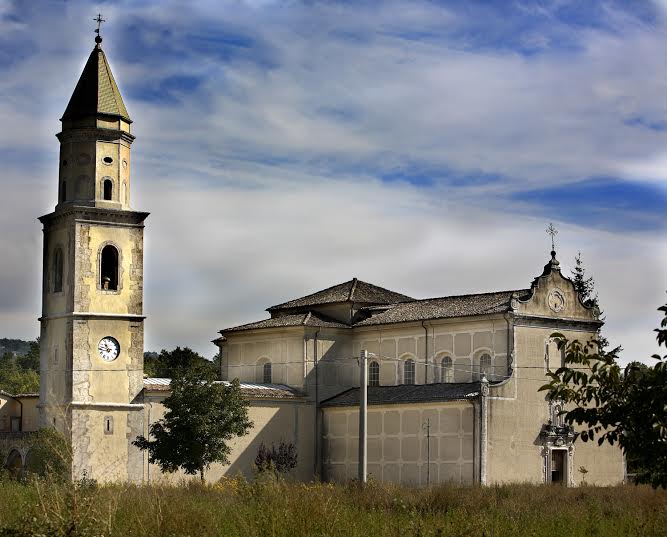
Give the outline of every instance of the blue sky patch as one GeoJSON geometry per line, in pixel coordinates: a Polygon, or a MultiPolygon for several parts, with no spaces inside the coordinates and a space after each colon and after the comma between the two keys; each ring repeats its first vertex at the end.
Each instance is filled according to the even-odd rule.
{"type": "Polygon", "coordinates": [[[665,209],[667,205],[667,190],[651,184],[606,177],[599,177],[576,183],[561,185],[539,190],[524,191],[510,196],[513,201],[523,202],[534,206],[537,212],[548,215],[555,219],[559,219],[583,225],[588,225],[605,229],[620,230],[650,231],[667,230],[667,222],[665,218],[665,209]]]}

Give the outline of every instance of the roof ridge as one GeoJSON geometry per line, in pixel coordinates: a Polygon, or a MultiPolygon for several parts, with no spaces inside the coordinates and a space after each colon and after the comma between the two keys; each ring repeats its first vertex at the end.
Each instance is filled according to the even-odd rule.
{"type": "Polygon", "coordinates": [[[270,311],[274,309],[278,308],[286,304],[299,300],[306,299],[315,295],[329,291],[337,287],[340,287],[346,284],[352,283],[354,280],[349,280],[344,282],[330,286],[324,289],[318,290],[308,294],[293,299],[287,300],[276,305],[268,307],[265,311],[270,311]]]}
{"type": "Polygon", "coordinates": [[[352,281],[353,282],[350,291],[348,298],[348,301],[352,301],[354,294],[356,290],[357,286],[359,280],[355,277],[354,277],[352,281]]]}
{"type": "MultiPolygon", "coordinates": [[[[434,297],[430,297],[421,299],[414,299],[413,302],[422,302],[432,300],[437,300],[451,298],[458,298],[489,295],[495,294],[512,293],[526,291],[530,291],[530,289],[514,289],[516,290],[493,291],[478,293],[470,293],[458,295],[450,295],[434,297]]],[[[394,303],[390,305],[410,304],[411,302],[405,303],[394,303]]]]}

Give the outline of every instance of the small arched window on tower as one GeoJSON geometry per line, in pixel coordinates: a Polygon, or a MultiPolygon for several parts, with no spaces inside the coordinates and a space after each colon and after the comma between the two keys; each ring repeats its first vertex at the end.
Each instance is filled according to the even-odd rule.
{"type": "Polygon", "coordinates": [[[103,290],[118,290],[118,251],[113,245],[106,245],[101,252],[100,269],[100,285],[103,290]]]}
{"type": "Polygon", "coordinates": [[[380,367],[378,361],[371,361],[369,365],[369,369],[368,380],[369,386],[380,386],[380,367]]]}
{"type": "Polygon", "coordinates": [[[480,358],[480,377],[485,376],[487,380],[491,380],[492,368],[492,360],[490,355],[485,353],[480,358]]]}
{"type": "Polygon", "coordinates": [[[60,184],[59,202],[63,204],[66,200],[67,193],[66,190],[67,182],[63,180],[60,184]]]}
{"type": "Polygon", "coordinates": [[[415,361],[411,359],[407,359],[404,364],[404,385],[415,385],[415,361]]]}
{"type": "Polygon", "coordinates": [[[452,357],[447,356],[442,359],[441,364],[441,381],[444,383],[449,383],[453,381],[453,366],[452,357]]]}
{"type": "Polygon", "coordinates": [[[272,382],[272,366],[271,362],[268,362],[263,365],[263,383],[266,384],[271,384],[272,382]]]}
{"type": "Polygon", "coordinates": [[[103,183],[103,199],[106,200],[112,200],[113,188],[113,183],[111,179],[105,179],[103,183]]]}
{"type": "Polygon", "coordinates": [[[52,268],[52,272],[53,292],[55,293],[62,292],[63,270],[63,254],[61,248],[56,248],[53,255],[52,268]]]}

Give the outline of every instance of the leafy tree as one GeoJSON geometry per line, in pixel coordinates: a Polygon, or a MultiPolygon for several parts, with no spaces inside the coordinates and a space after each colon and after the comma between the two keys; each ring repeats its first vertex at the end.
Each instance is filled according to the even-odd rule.
{"type": "Polygon", "coordinates": [[[218,370],[214,363],[187,347],[177,347],[171,351],[163,350],[158,354],[154,352],[148,352],[144,353],[144,370],[147,375],[153,377],[161,377],[170,378],[179,374],[188,369],[201,368],[209,370],[218,378],[218,370]]]}
{"type": "Polygon", "coordinates": [[[285,474],[297,466],[297,452],[294,444],[281,441],[277,449],[273,443],[269,450],[262,441],[255,460],[255,466],[259,472],[274,471],[278,473],[285,474]]]}
{"type": "Polygon", "coordinates": [[[15,356],[11,353],[5,353],[0,361],[0,389],[13,394],[39,391],[39,375],[37,371],[30,369],[24,369],[20,367],[15,356]]]}
{"type": "MultiPolygon", "coordinates": [[[[635,466],[637,483],[649,483],[654,487],[667,488],[667,356],[653,355],[657,363],[651,367],[634,361],[623,369],[618,364],[619,347],[608,352],[599,352],[596,341],[583,344],[576,340],[570,342],[561,334],[555,334],[560,348],[566,349],[565,366],[547,375],[552,379],[539,389],[548,392],[549,397],[573,404],[573,408],[564,414],[564,420],[571,424],[576,423],[586,428],[577,434],[586,442],[597,439],[599,445],[608,442],[612,445],[618,442],[628,460],[635,466]]],[[[665,315],[657,332],[658,345],[667,345],[667,305],[659,308],[665,315]]]]}
{"type": "Polygon", "coordinates": [[[57,480],[63,480],[69,478],[71,474],[72,453],[71,447],[63,435],[53,428],[48,427],[31,434],[28,438],[29,446],[26,467],[26,473],[32,474],[57,480]]]}
{"type": "MultiPolygon", "coordinates": [[[[601,317],[603,313],[600,309],[599,298],[595,288],[595,281],[593,277],[586,275],[586,271],[581,258],[581,252],[579,252],[575,258],[575,267],[571,272],[573,284],[582,301],[586,306],[598,308],[601,317]]],[[[605,352],[610,342],[599,331],[597,341],[601,352],[605,352]]]]}
{"type": "Polygon", "coordinates": [[[164,418],[150,425],[150,439],[140,436],[133,442],[138,448],[149,451],[149,462],[158,464],[162,470],[170,473],[181,469],[188,474],[199,474],[203,483],[206,471],[215,461],[226,465],[231,448],[227,444],[234,436],[244,436],[253,425],[248,416],[248,404],[241,392],[238,379],[227,385],[217,381],[209,368],[205,367],[179,368],[176,375],[172,376],[171,395],[164,400],[163,405],[167,409],[164,418]]]}

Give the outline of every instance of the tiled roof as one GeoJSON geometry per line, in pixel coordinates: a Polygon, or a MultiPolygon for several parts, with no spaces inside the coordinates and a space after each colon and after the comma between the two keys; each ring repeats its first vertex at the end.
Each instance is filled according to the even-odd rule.
{"type": "Polygon", "coordinates": [[[239,331],[264,328],[274,328],[300,326],[327,327],[330,328],[349,328],[348,325],[314,312],[307,312],[295,314],[283,315],[222,330],[221,333],[225,333],[239,331]]]}
{"type": "MultiPolygon", "coordinates": [[[[240,387],[243,395],[251,399],[297,399],[303,396],[298,391],[288,386],[279,384],[260,384],[241,382],[240,387]]],[[[155,391],[170,392],[171,379],[167,378],[144,378],[144,389],[147,391],[155,391]]],[[[226,381],[220,381],[222,384],[229,385],[230,383],[226,381]]]]}
{"type": "Polygon", "coordinates": [[[433,298],[397,304],[385,310],[355,324],[355,326],[364,326],[395,323],[467,316],[501,313],[509,310],[512,295],[523,296],[530,290],[520,290],[518,291],[509,291],[433,298]]]}
{"type": "Polygon", "coordinates": [[[130,121],[129,115],[113,76],[105,55],[100,46],[96,46],[91,53],[69,102],[62,119],[71,119],[100,114],[118,116],[130,121]]]}
{"type": "Polygon", "coordinates": [[[366,304],[390,304],[415,300],[412,298],[362,281],[355,278],[349,281],[339,284],[312,294],[270,307],[267,311],[297,308],[319,305],[346,302],[352,302],[366,304]]]}
{"type": "Polygon", "coordinates": [[[18,398],[35,398],[39,397],[39,393],[29,392],[31,393],[24,393],[12,394],[4,390],[0,389],[0,395],[1,395],[15,399],[18,398]]]}
{"type": "MultiPolygon", "coordinates": [[[[471,383],[443,383],[419,385],[375,386],[368,387],[368,405],[374,405],[398,404],[466,400],[476,398],[480,392],[480,382],[471,383]]],[[[321,407],[336,407],[359,406],[359,388],[352,388],[322,402],[321,407]]]]}

